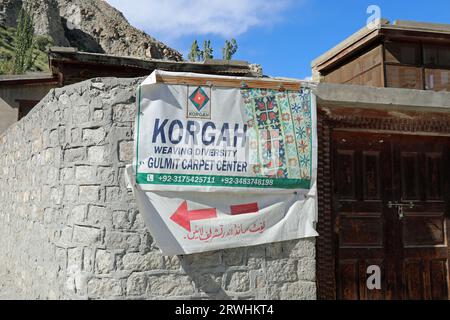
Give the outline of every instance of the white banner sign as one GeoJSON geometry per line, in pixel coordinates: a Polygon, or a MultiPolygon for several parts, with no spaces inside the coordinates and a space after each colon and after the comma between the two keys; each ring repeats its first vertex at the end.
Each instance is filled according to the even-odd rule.
{"type": "Polygon", "coordinates": [[[211,77],[221,79],[232,78],[207,75],[175,73],[156,71],[138,88],[136,131],[135,165],[128,168],[128,173],[140,210],[153,236],[165,255],[173,255],[244,246],[315,236],[316,206],[316,178],[317,164],[316,113],[315,98],[307,87],[294,91],[169,84],[157,83],[156,77],[165,75],[194,78],[211,77]]]}

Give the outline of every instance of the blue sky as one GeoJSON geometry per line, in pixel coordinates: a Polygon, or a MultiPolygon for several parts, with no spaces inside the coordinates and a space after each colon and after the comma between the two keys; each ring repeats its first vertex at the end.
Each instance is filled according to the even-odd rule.
{"type": "Polygon", "coordinates": [[[369,15],[366,11],[369,5],[378,5],[381,10],[381,16],[388,19],[392,22],[397,19],[442,23],[450,23],[450,0],[411,1],[401,0],[380,1],[346,0],[213,0],[106,0],[111,4],[123,12],[130,23],[186,55],[193,40],[211,40],[216,58],[221,58],[224,41],[233,37],[237,39],[239,48],[234,58],[261,64],[266,75],[292,77],[302,79],[311,75],[310,66],[311,61],[365,25],[369,15]]]}

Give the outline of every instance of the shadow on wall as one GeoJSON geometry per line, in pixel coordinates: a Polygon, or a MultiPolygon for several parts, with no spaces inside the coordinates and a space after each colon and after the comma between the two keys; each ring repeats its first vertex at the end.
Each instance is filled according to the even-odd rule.
{"type": "Polygon", "coordinates": [[[314,256],[315,238],[308,238],[253,246],[214,251],[188,255],[180,255],[181,268],[193,281],[198,291],[205,294],[204,299],[217,299],[221,300],[246,299],[315,299],[315,261],[314,256]],[[311,292],[312,285],[314,288],[311,292]]]}

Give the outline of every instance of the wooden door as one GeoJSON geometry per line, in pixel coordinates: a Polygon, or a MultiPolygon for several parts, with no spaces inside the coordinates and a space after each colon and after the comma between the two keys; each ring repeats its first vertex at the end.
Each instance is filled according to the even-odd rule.
{"type": "Polygon", "coordinates": [[[450,138],[438,137],[335,131],[333,135],[333,202],[334,236],[336,263],[336,286],[338,299],[449,299],[448,289],[449,278],[448,271],[448,231],[449,196],[450,138]],[[371,265],[379,266],[381,271],[381,289],[368,289],[366,282],[368,276],[367,269],[371,265]]]}
{"type": "Polygon", "coordinates": [[[333,188],[335,228],[337,297],[341,299],[377,299],[394,298],[395,288],[391,288],[395,275],[395,266],[393,260],[393,217],[386,209],[385,204],[391,196],[392,192],[388,177],[392,177],[390,162],[390,150],[389,145],[384,135],[335,132],[333,138],[334,151],[333,156],[334,179],[333,188]],[[382,276],[381,283],[386,290],[368,290],[366,284],[366,274],[367,266],[376,265],[380,267],[382,276]]]}
{"type": "Polygon", "coordinates": [[[395,136],[391,138],[392,144],[394,198],[404,203],[412,203],[414,208],[404,207],[403,218],[395,219],[398,248],[398,269],[401,276],[399,297],[403,299],[448,299],[448,261],[449,253],[447,244],[448,236],[448,213],[449,195],[448,190],[450,165],[449,152],[449,139],[441,137],[410,136],[395,136]]]}

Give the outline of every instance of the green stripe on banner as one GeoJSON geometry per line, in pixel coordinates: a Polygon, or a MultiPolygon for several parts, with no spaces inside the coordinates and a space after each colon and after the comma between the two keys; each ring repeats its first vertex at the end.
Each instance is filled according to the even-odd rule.
{"type": "Polygon", "coordinates": [[[271,188],[294,189],[310,189],[310,180],[298,179],[269,178],[263,177],[249,177],[231,176],[209,175],[170,174],[152,173],[138,173],[136,179],[138,184],[172,185],[193,186],[207,186],[230,187],[253,188],[271,188]]]}

